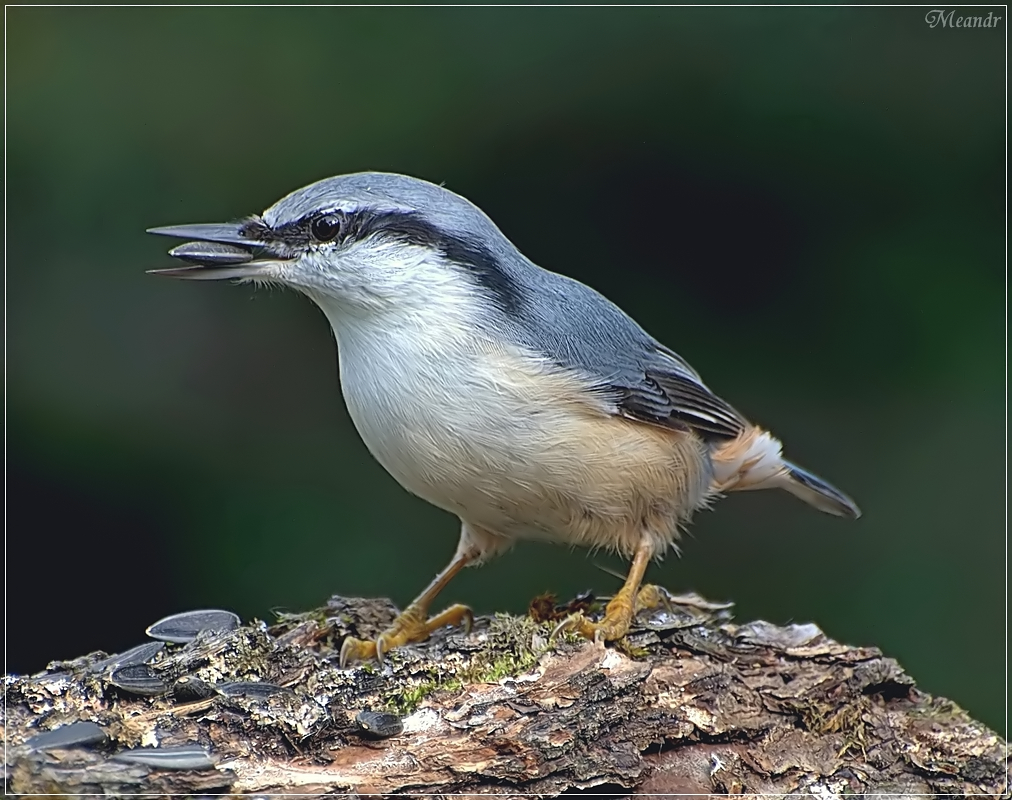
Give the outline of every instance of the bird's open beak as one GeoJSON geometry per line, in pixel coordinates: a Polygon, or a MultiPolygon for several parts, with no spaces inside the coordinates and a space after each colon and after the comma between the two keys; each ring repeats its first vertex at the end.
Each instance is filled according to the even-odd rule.
{"type": "Polygon", "coordinates": [[[217,224],[198,224],[169,226],[148,229],[148,233],[195,240],[178,246],[169,251],[169,255],[186,262],[187,266],[162,269],[148,270],[149,274],[196,280],[214,280],[260,278],[264,279],[275,278],[282,260],[275,257],[256,258],[257,251],[263,247],[262,243],[250,237],[246,232],[249,228],[246,222],[217,224]]]}

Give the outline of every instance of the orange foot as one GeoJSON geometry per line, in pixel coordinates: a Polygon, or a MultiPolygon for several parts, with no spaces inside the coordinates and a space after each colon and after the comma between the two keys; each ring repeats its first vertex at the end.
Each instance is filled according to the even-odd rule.
{"type": "Polygon", "coordinates": [[[574,632],[592,641],[599,643],[621,639],[628,633],[635,615],[639,610],[655,608],[666,602],[664,592],[652,584],[641,587],[633,600],[631,591],[626,590],[632,587],[624,586],[606,606],[605,614],[600,622],[592,622],[579,612],[572,615],[558,625],[553,632],[552,637],[563,631],[574,632]]]}
{"type": "Polygon", "coordinates": [[[469,632],[473,623],[473,613],[469,607],[458,604],[450,607],[432,618],[427,618],[427,609],[417,604],[412,604],[396,618],[390,627],[384,631],[373,641],[363,640],[347,636],[342,645],[339,660],[340,667],[345,668],[350,662],[375,658],[381,665],[385,654],[393,648],[427,639],[435,630],[447,625],[463,625],[465,632],[469,632]]]}

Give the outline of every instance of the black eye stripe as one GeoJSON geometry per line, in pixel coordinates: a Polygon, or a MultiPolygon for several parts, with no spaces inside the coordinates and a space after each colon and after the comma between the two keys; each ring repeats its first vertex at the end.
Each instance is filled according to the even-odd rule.
{"type": "Polygon", "coordinates": [[[363,209],[348,211],[334,209],[309,215],[271,229],[261,223],[260,240],[273,241],[280,249],[291,248],[295,253],[315,243],[338,242],[343,249],[374,236],[388,237],[409,244],[436,249],[467,272],[473,279],[483,286],[503,309],[517,314],[521,301],[521,294],[513,279],[499,264],[496,255],[474,238],[442,230],[418,212],[363,209]]]}

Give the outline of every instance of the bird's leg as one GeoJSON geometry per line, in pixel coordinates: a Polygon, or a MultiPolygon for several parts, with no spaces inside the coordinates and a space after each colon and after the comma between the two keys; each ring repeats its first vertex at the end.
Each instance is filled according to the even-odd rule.
{"type": "Polygon", "coordinates": [[[654,553],[652,541],[644,537],[636,550],[625,583],[606,606],[604,618],[599,622],[591,622],[581,613],[575,613],[558,625],[553,635],[563,630],[572,631],[596,642],[610,641],[622,638],[628,633],[633,617],[637,610],[657,602],[658,594],[654,587],[648,586],[640,588],[646,568],[654,553]]]}
{"type": "Polygon", "coordinates": [[[472,610],[466,606],[458,604],[451,606],[432,618],[428,618],[428,610],[436,596],[456,574],[475,558],[475,552],[468,550],[459,551],[449,565],[441,571],[418,597],[372,642],[348,636],[342,644],[339,662],[342,668],[352,661],[376,658],[381,664],[385,653],[395,647],[424,640],[434,631],[443,626],[463,624],[466,630],[470,629],[473,619],[472,610]]]}

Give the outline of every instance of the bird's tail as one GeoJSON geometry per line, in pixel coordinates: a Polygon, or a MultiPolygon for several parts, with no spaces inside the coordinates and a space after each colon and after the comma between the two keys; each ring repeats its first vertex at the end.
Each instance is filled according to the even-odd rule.
{"type": "Polygon", "coordinates": [[[783,458],[781,443],[769,433],[758,428],[751,428],[740,436],[715,448],[711,455],[714,475],[713,488],[719,492],[780,488],[789,492],[819,510],[832,515],[856,519],[861,512],[852,500],[829,483],[783,458]]]}
{"type": "Polygon", "coordinates": [[[832,515],[855,519],[862,514],[854,501],[826,481],[786,460],[784,464],[787,469],[786,480],[782,488],[819,510],[832,515]]]}

